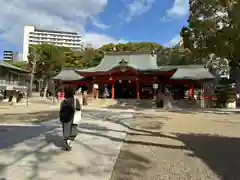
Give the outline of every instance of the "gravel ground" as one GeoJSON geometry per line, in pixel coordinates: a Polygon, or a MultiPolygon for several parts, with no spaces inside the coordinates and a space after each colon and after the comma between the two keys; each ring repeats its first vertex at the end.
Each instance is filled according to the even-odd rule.
{"type": "Polygon", "coordinates": [[[26,105],[10,106],[4,106],[6,107],[0,106],[0,123],[9,123],[7,124],[16,123],[36,123],[49,120],[54,119],[58,117],[59,110],[58,106],[54,106],[51,104],[32,103],[27,107],[26,105]]]}
{"type": "Polygon", "coordinates": [[[240,158],[239,154],[240,150],[240,115],[234,114],[193,113],[178,113],[162,112],[151,114],[136,114],[136,119],[129,129],[128,135],[120,153],[112,174],[111,180],[240,180],[240,158]]]}

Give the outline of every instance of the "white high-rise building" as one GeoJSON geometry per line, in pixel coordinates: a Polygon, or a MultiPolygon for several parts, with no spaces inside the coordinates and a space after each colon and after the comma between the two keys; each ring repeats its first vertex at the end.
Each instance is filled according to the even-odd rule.
{"type": "Polygon", "coordinates": [[[58,46],[68,47],[75,50],[81,50],[83,46],[82,36],[75,32],[56,31],[52,30],[47,30],[39,29],[34,26],[29,25],[25,25],[24,27],[24,31],[23,50],[23,61],[28,61],[29,47],[29,45],[46,44],[52,44],[58,46]]]}
{"type": "Polygon", "coordinates": [[[18,59],[18,52],[8,51],[4,51],[3,54],[3,60],[6,61],[17,61],[18,59]]]}

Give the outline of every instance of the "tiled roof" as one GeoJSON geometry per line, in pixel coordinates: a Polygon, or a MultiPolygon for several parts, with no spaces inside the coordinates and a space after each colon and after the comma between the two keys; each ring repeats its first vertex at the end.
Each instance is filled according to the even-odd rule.
{"type": "Polygon", "coordinates": [[[178,68],[176,72],[175,72],[171,78],[172,79],[179,79],[194,80],[198,80],[211,79],[215,79],[215,76],[210,73],[206,68],[202,67],[197,67],[195,68],[178,68]]]}
{"type": "Polygon", "coordinates": [[[0,66],[8,68],[19,71],[27,73],[28,73],[30,72],[24,69],[22,69],[20,68],[5,62],[0,62],[0,66]]]}
{"type": "Polygon", "coordinates": [[[142,71],[147,70],[158,70],[159,68],[157,65],[156,55],[152,55],[148,53],[139,53],[131,54],[133,53],[127,54],[120,54],[116,55],[116,53],[112,53],[114,54],[106,54],[99,65],[91,68],[78,70],[80,72],[103,72],[108,71],[116,67],[120,66],[119,62],[120,63],[123,59],[127,64],[127,66],[134,68],[134,69],[142,71]]]}
{"type": "Polygon", "coordinates": [[[74,71],[76,70],[70,69],[62,69],[60,73],[51,79],[57,80],[68,81],[74,81],[83,79],[84,77],[81,76],[74,71]]]}

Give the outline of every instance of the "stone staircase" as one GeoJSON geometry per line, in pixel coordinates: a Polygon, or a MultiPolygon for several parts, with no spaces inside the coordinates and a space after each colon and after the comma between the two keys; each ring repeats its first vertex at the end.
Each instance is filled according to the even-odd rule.
{"type": "Polygon", "coordinates": [[[112,99],[88,99],[88,106],[95,107],[105,107],[114,106],[117,102],[116,100],[112,99]]]}

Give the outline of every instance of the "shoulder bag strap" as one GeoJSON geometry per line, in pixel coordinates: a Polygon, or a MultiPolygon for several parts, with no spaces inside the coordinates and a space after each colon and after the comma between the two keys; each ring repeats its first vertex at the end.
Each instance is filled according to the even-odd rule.
{"type": "Polygon", "coordinates": [[[75,97],[74,99],[74,110],[76,110],[76,106],[77,102],[75,101],[77,101],[75,97]]]}

